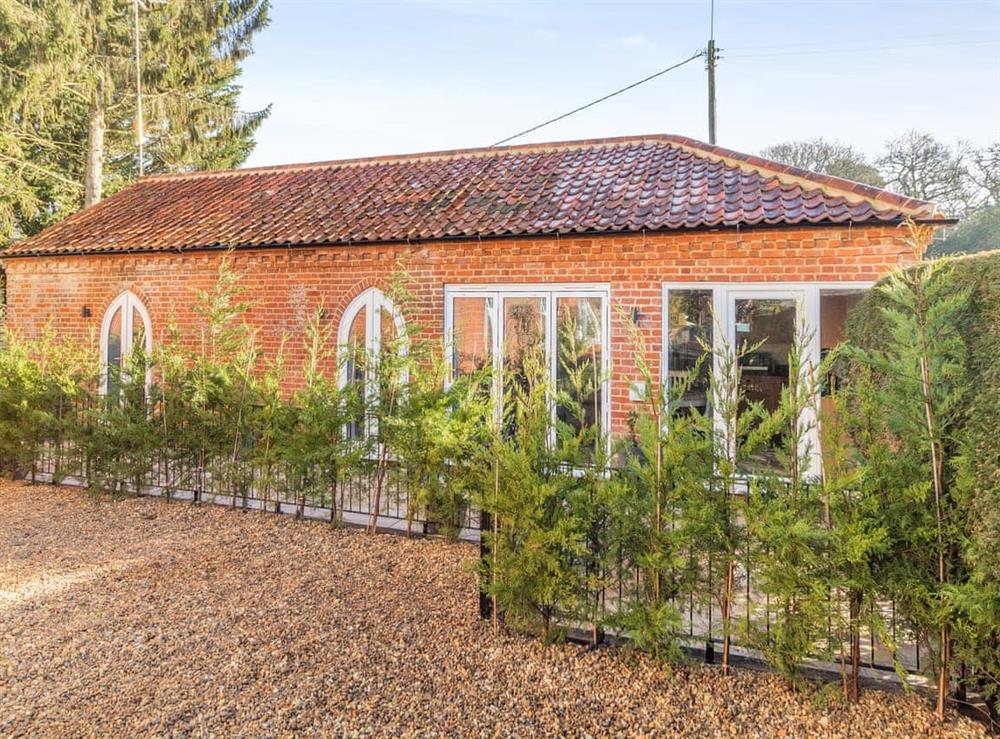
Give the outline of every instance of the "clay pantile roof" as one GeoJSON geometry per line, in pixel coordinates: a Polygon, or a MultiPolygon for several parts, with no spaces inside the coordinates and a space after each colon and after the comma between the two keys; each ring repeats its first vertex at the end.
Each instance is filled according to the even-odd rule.
{"type": "Polygon", "coordinates": [[[381,242],[599,232],[607,233],[736,226],[893,222],[907,216],[917,219],[938,218],[934,205],[828,175],[820,175],[672,134],[461,150],[238,170],[150,176],[8,249],[3,256],[75,254],[381,242]]]}

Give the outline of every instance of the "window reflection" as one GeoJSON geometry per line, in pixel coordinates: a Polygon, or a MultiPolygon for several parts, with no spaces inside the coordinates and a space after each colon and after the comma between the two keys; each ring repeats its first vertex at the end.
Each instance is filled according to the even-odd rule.
{"type": "Polygon", "coordinates": [[[100,337],[102,370],[102,392],[117,397],[120,393],[128,372],[134,370],[143,373],[145,382],[149,383],[148,356],[151,349],[151,328],[147,312],[137,297],[129,291],[118,296],[107,309],[103,318],[100,337]],[[143,356],[136,355],[141,351],[143,356]]]}
{"type": "MultiPolygon", "coordinates": [[[[370,288],[354,299],[343,316],[338,331],[338,345],[343,353],[341,382],[357,385],[359,391],[369,403],[377,402],[383,395],[378,383],[387,381],[387,377],[377,371],[387,352],[401,351],[400,343],[405,343],[405,334],[402,330],[402,318],[395,310],[391,301],[378,289],[370,288]]],[[[369,429],[362,418],[347,424],[347,434],[353,439],[376,431],[374,421],[369,429]]]]}
{"type": "Polygon", "coordinates": [[[452,336],[452,369],[455,376],[471,374],[489,365],[492,360],[493,332],[492,317],[493,299],[488,297],[455,297],[452,306],[453,315],[452,336]]]}
{"type": "Polygon", "coordinates": [[[688,378],[691,372],[698,368],[697,377],[692,378],[680,401],[680,405],[695,408],[703,414],[709,413],[709,387],[712,364],[710,356],[706,356],[706,347],[711,347],[713,340],[713,290],[674,290],[668,291],[667,322],[668,337],[667,376],[668,383],[674,381],[680,382],[688,378]]]}
{"type": "Polygon", "coordinates": [[[545,299],[540,297],[514,297],[504,299],[504,334],[503,339],[504,355],[504,379],[509,389],[515,383],[524,388],[527,384],[530,372],[539,370],[539,365],[545,361],[545,299]]]}
{"type": "Polygon", "coordinates": [[[556,407],[558,421],[568,425],[574,433],[578,434],[585,428],[596,429],[600,426],[604,401],[602,375],[603,360],[602,299],[594,297],[560,297],[557,301],[558,352],[556,374],[556,390],[565,400],[556,407]]]}
{"type": "Polygon", "coordinates": [[[110,322],[107,335],[106,365],[107,379],[107,393],[112,396],[117,396],[120,391],[123,364],[122,337],[123,307],[114,308],[114,313],[110,322]]]}
{"type": "MultiPolygon", "coordinates": [[[[552,418],[568,425],[570,433],[579,433],[591,428],[603,430],[607,402],[604,372],[608,338],[606,321],[607,297],[587,291],[506,289],[499,286],[493,289],[469,290],[470,294],[457,294],[450,297],[449,323],[446,327],[450,342],[452,377],[460,377],[491,366],[498,372],[499,379],[491,389],[501,399],[526,389],[530,379],[545,380],[550,391],[552,418]]],[[[512,419],[505,419],[509,430],[512,419]]]]}
{"type": "MultiPolygon", "coordinates": [[[[758,402],[764,411],[770,413],[778,409],[781,402],[781,394],[789,379],[789,357],[795,339],[796,323],[796,305],[794,299],[736,299],[734,304],[736,345],[740,358],[740,385],[745,405],[758,402]]],[[[757,451],[748,471],[780,470],[778,455],[782,440],[779,434],[757,451]]]]}

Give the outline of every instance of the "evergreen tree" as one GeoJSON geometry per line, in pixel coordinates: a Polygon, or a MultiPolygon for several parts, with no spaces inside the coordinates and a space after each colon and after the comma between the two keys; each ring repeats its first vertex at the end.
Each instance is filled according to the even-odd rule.
{"type": "Polygon", "coordinates": [[[798,681],[797,671],[802,662],[815,654],[825,630],[829,594],[827,587],[827,529],[824,525],[822,488],[810,474],[809,465],[814,451],[808,439],[816,424],[817,371],[805,359],[812,336],[800,322],[789,351],[789,378],[781,393],[779,403],[762,427],[778,429],[781,441],[777,454],[779,471],[751,478],[748,484],[747,523],[756,587],[766,596],[769,611],[766,629],[757,624],[750,627],[750,641],[762,650],[775,667],[794,687],[798,681]]]}
{"type": "Polygon", "coordinates": [[[748,402],[741,380],[741,358],[759,349],[759,345],[740,344],[737,348],[724,339],[717,348],[705,346],[705,351],[711,351],[715,371],[711,373],[708,396],[713,411],[712,466],[713,474],[703,486],[692,486],[685,497],[682,514],[695,563],[702,569],[698,576],[699,588],[704,592],[710,608],[718,603],[722,624],[722,666],[724,674],[729,675],[736,589],[737,564],[746,547],[746,496],[742,494],[747,466],[756,452],[776,435],[778,416],[767,416],[759,402],[748,402]]]}
{"type": "Polygon", "coordinates": [[[176,479],[179,487],[194,490],[197,500],[210,488],[231,495],[234,506],[237,496],[249,495],[252,473],[244,459],[251,439],[250,415],[254,402],[253,374],[258,355],[254,330],[245,321],[250,305],[244,298],[245,290],[227,255],[220,262],[217,279],[209,289],[196,292],[193,310],[200,320],[200,333],[194,343],[184,342],[175,329],[169,329],[163,338],[157,355],[162,369],[160,401],[161,425],[165,425],[165,451],[170,456],[169,465],[185,473],[185,479],[176,479]]]}
{"type": "Polygon", "coordinates": [[[260,508],[263,512],[273,500],[275,512],[280,512],[282,498],[287,483],[284,452],[284,444],[295,425],[295,411],[284,395],[281,384],[285,376],[284,339],[278,352],[263,368],[255,368],[252,375],[252,404],[247,410],[249,416],[247,426],[249,430],[247,461],[252,473],[248,486],[260,501],[260,508]]]}
{"type": "Polygon", "coordinates": [[[251,151],[254,132],[270,111],[243,114],[236,109],[240,63],[250,54],[252,38],[268,23],[269,0],[191,0],[115,2],[111,0],[0,0],[0,184],[0,235],[31,233],[84,205],[99,201],[105,190],[118,190],[139,173],[240,165],[251,151]],[[138,23],[143,122],[139,131],[135,32],[138,23]],[[137,135],[145,148],[141,162],[138,156],[137,135]]]}
{"type": "Polygon", "coordinates": [[[394,469],[407,491],[407,524],[410,532],[414,516],[423,514],[431,532],[457,537],[471,498],[469,459],[486,439],[490,406],[480,389],[483,381],[483,373],[458,378],[445,389],[445,365],[438,346],[420,341],[410,366],[405,391],[387,433],[381,436],[391,444],[396,465],[394,469]]]}
{"type": "Polygon", "coordinates": [[[350,422],[361,414],[363,399],[356,384],[348,383],[342,386],[338,381],[339,373],[328,374],[333,362],[332,327],[325,325],[323,308],[319,308],[308,318],[305,341],[306,357],[303,369],[303,387],[294,393],[290,406],[290,424],[280,443],[289,483],[298,493],[297,516],[304,515],[307,500],[331,508],[330,523],[335,524],[342,522],[342,484],[356,472],[361,461],[360,448],[346,433],[350,422]]]}
{"type": "Polygon", "coordinates": [[[575,309],[567,308],[557,315],[558,349],[556,380],[553,393],[554,423],[553,473],[560,483],[559,497],[564,499],[568,514],[575,520],[585,535],[584,548],[570,558],[577,570],[578,584],[574,621],[589,624],[592,645],[603,640],[603,611],[604,593],[618,563],[613,561],[614,546],[610,537],[611,509],[620,489],[611,469],[610,440],[601,411],[606,376],[595,347],[596,336],[589,320],[581,321],[575,309]]]}
{"type": "Polygon", "coordinates": [[[560,634],[560,620],[580,612],[580,598],[585,589],[584,574],[579,564],[586,559],[588,527],[573,508],[574,486],[564,478],[573,476],[559,470],[552,441],[553,393],[544,354],[537,346],[522,352],[517,367],[505,366],[502,417],[494,426],[489,445],[483,450],[479,506],[496,522],[494,531],[482,532],[491,554],[482,574],[483,587],[510,626],[532,630],[548,642],[560,634]]]}
{"type": "Polygon", "coordinates": [[[861,632],[865,627],[888,645],[890,653],[895,654],[895,646],[891,643],[877,602],[880,591],[880,568],[892,552],[891,525],[886,519],[885,491],[878,481],[885,478],[879,471],[892,459],[892,453],[884,435],[870,372],[858,372],[852,383],[842,390],[832,386],[829,407],[820,413],[819,429],[822,452],[822,491],[826,529],[829,585],[834,602],[846,601],[847,611],[835,606],[831,613],[841,647],[842,679],[845,699],[855,703],[860,695],[861,632]],[[855,443],[867,450],[867,462],[856,452],[855,443]],[[842,650],[846,641],[848,655],[842,650]],[[845,667],[849,660],[850,672],[845,667]]]}
{"type": "MultiPolygon", "coordinates": [[[[879,481],[894,494],[893,508],[900,526],[894,534],[901,547],[899,569],[887,582],[898,603],[916,623],[936,630],[937,714],[943,721],[952,668],[953,587],[964,579],[960,556],[967,507],[955,482],[968,383],[965,367],[966,349],[959,327],[969,299],[969,289],[957,289],[945,278],[951,268],[948,260],[939,260],[894,273],[878,288],[886,302],[881,313],[889,329],[885,346],[867,351],[855,349],[852,356],[883,378],[879,395],[886,430],[891,436],[894,454],[908,462],[893,464],[893,476],[879,481]]],[[[931,236],[929,228],[910,224],[908,242],[918,255],[931,236]]]]}
{"type": "Polygon", "coordinates": [[[142,340],[137,342],[121,366],[106,367],[108,393],[93,400],[82,436],[88,463],[87,482],[92,489],[118,496],[142,494],[158,458],[162,443],[159,423],[149,412],[149,388],[147,381],[152,368],[142,340]]]}
{"type": "Polygon", "coordinates": [[[26,341],[11,331],[0,331],[0,473],[27,473],[34,481],[38,457],[46,446],[53,459],[54,479],[58,482],[70,471],[76,471],[83,426],[81,412],[97,381],[98,370],[95,363],[88,359],[95,353],[73,342],[59,339],[48,326],[37,339],[26,341]]]}
{"type": "Polygon", "coordinates": [[[682,517],[692,497],[697,498],[712,476],[712,421],[696,409],[683,407],[682,401],[692,384],[700,377],[702,364],[711,358],[706,352],[684,377],[674,378],[665,386],[654,376],[646,360],[648,355],[645,339],[626,315],[622,317],[628,327],[636,368],[647,393],[637,414],[630,420],[631,434],[620,444],[621,473],[608,498],[610,534],[604,545],[619,556],[620,577],[628,579],[634,567],[642,573],[639,591],[613,616],[612,623],[625,632],[636,647],[665,660],[680,656],[679,639],[683,623],[676,597],[696,587],[700,571],[692,557],[690,536],[695,529],[682,517]]]}

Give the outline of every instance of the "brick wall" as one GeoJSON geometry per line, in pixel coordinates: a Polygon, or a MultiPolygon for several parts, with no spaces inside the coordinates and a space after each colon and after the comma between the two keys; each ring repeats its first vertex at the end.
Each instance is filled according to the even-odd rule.
{"type": "MultiPolygon", "coordinates": [[[[655,371],[659,366],[662,282],[788,282],[877,280],[893,267],[913,260],[895,227],[842,227],[703,232],[442,242],[415,244],[255,250],[233,254],[232,265],[242,276],[255,306],[249,315],[269,356],[286,336],[286,360],[295,384],[302,357],[302,329],[308,313],[322,303],[334,328],[348,303],[364,288],[386,283],[398,264],[403,263],[412,280],[413,316],[436,337],[442,334],[445,284],[564,282],[610,283],[612,306],[612,419],[617,430],[627,418],[631,355],[614,306],[638,307],[652,356],[648,359],[655,371]]],[[[212,287],[222,253],[201,253],[11,258],[3,260],[8,280],[9,326],[27,336],[36,335],[49,320],[64,334],[95,342],[105,308],[122,292],[130,289],[145,302],[153,322],[154,341],[171,317],[189,340],[197,341],[200,323],[191,309],[197,291],[212,287]]]]}

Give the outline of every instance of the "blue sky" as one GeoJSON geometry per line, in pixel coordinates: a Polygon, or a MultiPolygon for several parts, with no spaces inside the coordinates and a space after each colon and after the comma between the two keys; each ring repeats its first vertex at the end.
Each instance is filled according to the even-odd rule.
{"type": "MultiPolygon", "coordinates": [[[[709,2],[384,2],[354,3],[313,0],[274,0],[271,26],[257,38],[254,56],[245,63],[242,106],[248,110],[273,104],[272,115],[259,132],[257,149],[247,164],[259,165],[487,145],[659,70],[703,48],[708,32],[709,2]]],[[[952,142],[962,139],[978,145],[1000,140],[1000,1],[855,2],[817,1],[731,2],[716,0],[716,38],[722,54],[718,70],[718,144],[750,153],[777,141],[820,135],[849,143],[875,154],[884,140],[915,127],[952,142]]],[[[528,142],[659,132],[707,138],[704,62],[697,61],[614,99],[518,140],[528,142]]]]}

